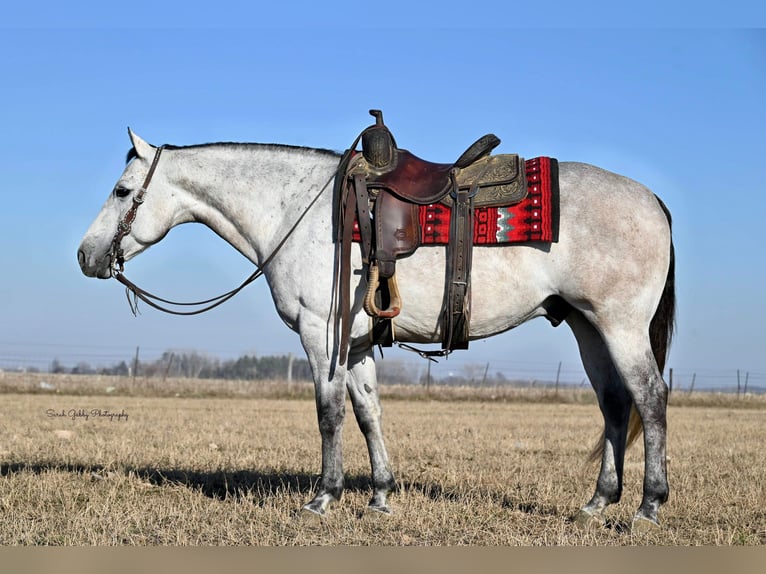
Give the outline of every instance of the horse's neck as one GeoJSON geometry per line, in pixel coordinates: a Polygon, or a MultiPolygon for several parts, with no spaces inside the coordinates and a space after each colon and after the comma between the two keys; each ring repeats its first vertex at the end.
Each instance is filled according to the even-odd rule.
{"type": "MultiPolygon", "coordinates": [[[[205,224],[257,265],[268,257],[314,197],[332,176],[339,159],[327,153],[309,149],[259,145],[212,145],[178,154],[176,178],[193,199],[193,219],[205,224]]],[[[325,189],[322,204],[330,201],[332,190],[325,189]]]]}

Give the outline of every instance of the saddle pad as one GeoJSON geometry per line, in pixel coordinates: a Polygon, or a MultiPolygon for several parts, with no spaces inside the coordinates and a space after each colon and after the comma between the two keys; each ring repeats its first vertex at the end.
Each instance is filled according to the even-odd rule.
{"type": "MultiPolygon", "coordinates": [[[[528,184],[528,196],[519,203],[509,207],[486,207],[476,208],[474,212],[474,246],[532,242],[558,242],[558,205],[559,197],[558,174],[558,163],[556,159],[547,157],[539,157],[526,160],[526,173],[528,184]]],[[[440,203],[419,206],[420,245],[445,245],[449,243],[450,207],[440,203]]],[[[359,242],[358,225],[355,220],[354,231],[354,241],[359,242]]]]}

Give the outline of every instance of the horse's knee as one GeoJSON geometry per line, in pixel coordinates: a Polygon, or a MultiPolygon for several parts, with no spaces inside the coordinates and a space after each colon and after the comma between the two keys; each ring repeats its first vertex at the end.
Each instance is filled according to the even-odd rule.
{"type": "Polygon", "coordinates": [[[342,401],[317,401],[317,410],[320,430],[323,434],[328,433],[335,433],[342,427],[345,416],[345,403],[342,401]]]}

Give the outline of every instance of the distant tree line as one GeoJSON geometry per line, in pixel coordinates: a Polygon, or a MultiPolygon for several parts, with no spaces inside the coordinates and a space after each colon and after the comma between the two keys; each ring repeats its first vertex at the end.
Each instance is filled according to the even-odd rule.
{"type": "Polygon", "coordinates": [[[311,380],[311,370],[307,360],[294,357],[290,355],[266,356],[245,355],[235,359],[225,360],[195,351],[178,352],[174,351],[166,351],[158,359],[151,361],[140,360],[122,361],[112,366],[94,367],[85,362],[80,362],[73,367],[67,369],[57,358],[52,361],[49,371],[53,373],[113,375],[122,376],[130,376],[134,374],[146,377],[194,378],[242,380],[267,379],[285,379],[290,375],[293,380],[311,380]]]}
{"type": "MultiPolygon", "coordinates": [[[[234,359],[225,360],[196,351],[167,351],[155,360],[147,361],[138,358],[138,352],[134,360],[124,360],[110,366],[95,367],[84,361],[69,368],[56,358],[50,363],[49,372],[69,374],[96,374],[112,376],[139,376],[143,377],[242,380],[284,380],[290,378],[295,381],[312,381],[312,373],[307,359],[289,355],[259,356],[247,354],[234,359]]],[[[463,365],[461,369],[445,377],[429,377],[431,373],[424,368],[413,367],[413,363],[394,359],[376,362],[377,379],[380,384],[439,384],[461,386],[505,385],[511,383],[502,373],[488,373],[484,365],[463,365]]]]}
{"type": "MultiPolygon", "coordinates": [[[[120,361],[110,366],[93,366],[85,360],[69,366],[56,358],[48,364],[47,371],[51,373],[76,374],[91,374],[171,378],[247,380],[277,380],[312,381],[312,375],[307,359],[289,355],[259,356],[247,354],[234,359],[225,360],[193,350],[189,351],[166,351],[158,359],[149,361],[138,358],[138,352],[133,359],[120,361]]],[[[538,378],[490,370],[490,364],[474,363],[461,364],[446,374],[431,373],[428,363],[387,358],[376,362],[377,381],[381,384],[472,386],[526,386],[557,389],[561,385],[586,387],[587,380],[580,372],[561,373],[561,362],[557,370],[552,367],[550,376],[538,378]]],[[[687,372],[679,374],[670,368],[667,377],[670,391],[691,394],[695,389],[719,392],[735,392],[739,395],[766,394],[765,374],[736,370],[733,382],[720,375],[701,375],[699,379],[715,379],[718,384],[700,384],[696,373],[687,372]]],[[[15,369],[24,372],[41,372],[41,366],[28,366],[15,369]]]]}

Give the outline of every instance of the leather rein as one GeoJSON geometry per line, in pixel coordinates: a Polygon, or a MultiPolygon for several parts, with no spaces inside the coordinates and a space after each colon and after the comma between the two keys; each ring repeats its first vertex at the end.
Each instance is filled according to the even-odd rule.
{"type": "Polygon", "coordinates": [[[161,146],[156,149],[155,154],[142,186],[134,196],[132,205],[119,223],[111,244],[109,253],[112,276],[126,287],[126,295],[130,308],[135,316],[138,312],[138,303],[139,299],[153,308],[170,314],[188,316],[200,314],[210,310],[218,306],[232,298],[248,285],[263,275],[265,267],[276,255],[335,177],[337,172],[333,174],[304,210],[273,251],[260,265],[256,265],[256,270],[236,288],[215,297],[205,300],[193,302],[177,302],[157,296],[139,287],[123,275],[125,259],[121,243],[124,237],[130,233],[138,209],[143,202],[149,185],[154,175],[162,152],[165,146],[161,146]],[[159,303],[175,306],[205,307],[189,311],[179,311],[165,307],[159,303]]]}

